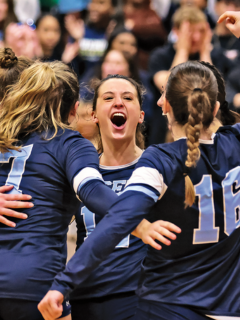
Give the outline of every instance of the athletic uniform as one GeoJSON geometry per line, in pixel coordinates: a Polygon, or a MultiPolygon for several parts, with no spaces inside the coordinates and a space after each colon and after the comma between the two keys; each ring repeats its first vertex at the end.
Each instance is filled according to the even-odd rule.
{"type": "MultiPolygon", "coordinates": [[[[73,291],[70,300],[72,307],[72,316],[73,320],[83,319],[86,320],[115,320],[132,319],[136,311],[138,298],[134,292],[137,288],[140,275],[141,262],[146,254],[147,246],[139,239],[130,234],[119,243],[111,254],[90,276],[80,287],[73,291]]],[[[100,165],[100,172],[106,184],[115,192],[119,195],[123,190],[133,171],[138,159],[128,164],[119,166],[104,166],[100,165]]],[[[77,227],[78,228],[77,237],[77,248],[79,248],[96,227],[102,217],[93,213],[82,204],[76,217],[77,227]]]]}
{"type": "MultiPolygon", "coordinates": [[[[98,155],[93,145],[78,133],[70,130],[60,131],[53,140],[42,139],[51,137],[53,132],[49,132],[48,136],[44,134],[32,133],[21,141],[21,150],[0,154],[0,185],[13,185],[14,189],[9,193],[17,193],[21,192],[31,195],[35,207],[24,210],[28,216],[27,220],[11,219],[18,224],[13,228],[0,224],[0,254],[1,258],[0,269],[0,320],[43,319],[37,309],[37,304],[48,291],[55,275],[64,268],[66,260],[66,236],[70,220],[79,208],[80,202],[76,197],[92,203],[94,209],[101,214],[95,195],[100,193],[105,204],[118,197],[104,184],[98,169],[98,155]],[[30,310],[36,310],[32,314],[30,310]]],[[[65,302],[65,309],[62,316],[69,314],[69,303],[65,302]]]]}
{"type": "Polygon", "coordinates": [[[77,252],[64,271],[56,276],[52,288],[62,292],[66,296],[74,286],[80,285],[89,274],[111,251],[118,242],[136,227],[140,220],[150,214],[155,215],[155,220],[160,219],[167,220],[179,226],[183,230],[169,248],[163,245],[162,251],[158,251],[150,247],[142,265],[142,273],[138,290],[138,295],[142,299],[135,319],[205,319],[207,314],[216,319],[223,316],[240,318],[240,288],[239,284],[240,262],[240,245],[239,213],[240,195],[239,189],[240,173],[240,123],[232,127],[224,127],[209,141],[200,140],[201,156],[196,167],[191,169],[188,173],[195,187],[196,197],[195,202],[191,208],[184,209],[185,191],[185,185],[183,173],[186,172],[185,163],[187,152],[186,139],[181,139],[173,143],[153,146],[146,150],[139,161],[133,174],[124,191],[95,230],[77,252]],[[161,305],[165,307],[161,313],[161,305]]]}

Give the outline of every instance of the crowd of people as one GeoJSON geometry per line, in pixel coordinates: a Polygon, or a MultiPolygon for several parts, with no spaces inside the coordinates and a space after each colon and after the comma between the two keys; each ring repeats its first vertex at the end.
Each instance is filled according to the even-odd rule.
{"type": "Polygon", "coordinates": [[[17,56],[23,55],[35,60],[50,61],[60,60],[72,67],[77,74],[79,82],[85,84],[82,88],[82,101],[91,100],[93,95],[85,95],[91,79],[101,79],[104,75],[117,73],[131,77],[144,86],[146,90],[144,98],[143,109],[145,113],[145,140],[146,146],[171,140],[166,123],[161,111],[157,106],[158,95],[162,90],[170,69],[177,64],[191,60],[200,60],[212,63],[219,69],[226,83],[227,100],[230,109],[239,112],[240,108],[240,85],[238,77],[238,63],[240,59],[240,46],[239,42],[224,25],[216,23],[218,17],[227,10],[238,10],[240,6],[239,0],[218,0],[214,1],[200,0],[179,1],[161,0],[82,0],[28,1],[0,0],[0,29],[1,47],[11,47],[17,56]],[[19,9],[21,5],[25,8],[25,12],[19,9]]]}
{"type": "Polygon", "coordinates": [[[24,1],[0,0],[0,23],[2,34],[0,53],[0,243],[0,320],[53,320],[59,318],[66,320],[169,320],[240,319],[238,274],[240,270],[239,249],[239,230],[240,126],[238,80],[240,17],[237,0],[220,0],[210,6],[205,0],[172,2],[167,0],[96,0],[24,1]],[[77,224],[77,251],[66,265],[66,240],[68,227],[74,216],[77,224]],[[29,5],[29,12],[35,12],[34,19],[19,10],[20,2],[29,5]]]}

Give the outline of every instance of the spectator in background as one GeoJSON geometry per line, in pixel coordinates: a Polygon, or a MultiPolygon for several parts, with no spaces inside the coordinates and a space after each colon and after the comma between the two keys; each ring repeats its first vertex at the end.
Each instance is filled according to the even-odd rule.
{"type": "MultiPolygon", "coordinates": [[[[233,60],[237,59],[239,62],[240,58],[240,43],[238,39],[229,31],[225,24],[217,24],[214,33],[212,41],[213,45],[217,48],[218,47],[223,49],[225,54],[229,59],[233,60]]],[[[215,4],[215,11],[218,17],[219,17],[226,11],[239,11],[240,9],[240,0],[217,0],[215,4]]]]}
{"type": "Polygon", "coordinates": [[[14,52],[15,52],[16,56],[24,56],[29,58],[32,59],[39,57],[41,54],[41,49],[37,36],[36,31],[27,25],[20,25],[16,23],[10,23],[7,27],[5,31],[5,37],[4,41],[3,46],[11,48],[14,52]]]}
{"type": "MultiPolygon", "coordinates": [[[[150,77],[153,81],[156,88],[156,102],[160,90],[161,92],[172,67],[189,60],[200,60],[212,63],[219,69],[226,79],[226,76],[234,66],[234,63],[225,56],[220,48],[213,48],[211,44],[212,34],[205,15],[200,9],[190,6],[185,6],[177,10],[173,17],[173,31],[177,37],[177,42],[173,44],[169,43],[163,47],[155,50],[150,57],[149,64],[150,77]]],[[[161,109],[156,107],[154,114],[158,121],[157,123],[153,122],[151,125],[151,129],[149,135],[149,144],[164,142],[166,130],[166,126],[163,119],[161,125],[159,123],[161,120],[161,109]]]]}
{"type": "Polygon", "coordinates": [[[80,57],[79,64],[80,76],[82,77],[89,69],[97,64],[103,55],[107,47],[107,37],[108,29],[111,19],[114,14],[117,3],[117,0],[93,0],[89,3],[88,10],[88,15],[86,23],[72,15],[68,15],[65,20],[65,26],[72,38],[76,40],[79,44],[79,53],[80,57]]]}
{"type": "Polygon", "coordinates": [[[130,30],[131,30],[136,37],[138,41],[139,55],[139,63],[141,69],[147,70],[148,63],[148,59],[151,51],[157,47],[161,46],[165,43],[167,35],[162,23],[161,19],[151,7],[151,0],[125,0],[124,3],[123,9],[125,17],[125,26],[130,30]]]}
{"type": "Polygon", "coordinates": [[[125,54],[130,56],[131,57],[137,59],[138,47],[137,39],[133,32],[123,27],[119,27],[121,28],[116,28],[111,34],[108,40],[108,46],[107,51],[111,49],[113,49],[121,51],[125,54]]]}
{"type": "Polygon", "coordinates": [[[216,23],[215,17],[213,17],[208,11],[208,0],[181,0],[178,2],[172,1],[169,7],[169,11],[168,13],[163,20],[163,23],[167,31],[170,32],[173,26],[172,23],[172,19],[174,14],[179,8],[188,5],[186,6],[191,6],[196,7],[202,11],[206,16],[211,29],[215,29],[216,23]]]}
{"type": "Polygon", "coordinates": [[[37,35],[39,42],[42,51],[38,57],[45,61],[61,60],[68,65],[74,59],[78,52],[78,43],[69,43],[64,49],[64,45],[61,33],[61,27],[59,21],[56,16],[49,13],[41,15],[36,24],[36,29],[37,35]]]}
{"type": "Polygon", "coordinates": [[[209,26],[207,22],[206,17],[202,11],[194,7],[182,7],[176,11],[173,17],[173,30],[177,37],[177,42],[174,44],[170,43],[163,47],[155,50],[152,54],[149,63],[149,68],[151,76],[156,87],[160,90],[162,90],[164,84],[169,74],[171,68],[181,63],[183,63],[189,60],[200,60],[212,63],[219,69],[225,77],[234,65],[229,59],[227,59],[220,48],[213,48],[211,44],[212,34],[209,26]]]}
{"type": "Polygon", "coordinates": [[[135,60],[135,64],[138,66],[138,70],[140,81],[143,83],[145,88],[149,91],[151,91],[151,88],[149,80],[148,72],[144,70],[143,70],[139,67],[138,58],[138,44],[137,39],[133,32],[123,27],[119,27],[121,28],[116,28],[111,34],[108,40],[108,47],[106,51],[113,50],[118,50],[124,53],[124,55],[129,56],[130,58],[135,60]]]}
{"type": "Polygon", "coordinates": [[[239,66],[233,70],[229,75],[226,86],[227,96],[227,100],[229,103],[230,107],[232,110],[237,112],[240,113],[240,80],[239,76],[240,72],[240,68],[239,66]]]}
{"type": "Polygon", "coordinates": [[[11,23],[17,22],[17,20],[16,16],[14,12],[14,5],[13,0],[0,0],[0,41],[3,41],[6,28],[11,23]]]}

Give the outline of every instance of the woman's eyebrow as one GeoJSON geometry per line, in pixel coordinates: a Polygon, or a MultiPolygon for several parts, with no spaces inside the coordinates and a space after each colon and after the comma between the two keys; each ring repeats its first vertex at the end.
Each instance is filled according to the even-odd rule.
{"type": "Polygon", "coordinates": [[[109,91],[105,92],[101,95],[103,96],[105,94],[113,94],[113,92],[109,91]]]}
{"type": "Polygon", "coordinates": [[[121,94],[133,94],[135,93],[128,91],[126,91],[121,94]]]}

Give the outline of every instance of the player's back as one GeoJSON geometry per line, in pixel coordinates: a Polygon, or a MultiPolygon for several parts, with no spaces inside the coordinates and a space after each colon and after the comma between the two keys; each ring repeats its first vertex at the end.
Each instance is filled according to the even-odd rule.
{"type": "MultiPolygon", "coordinates": [[[[240,149],[239,135],[240,125],[236,125],[235,128],[226,127],[214,136],[212,141],[200,141],[201,156],[196,167],[189,170],[189,176],[195,186],[196,200],[191,208],[184,209],[185,189],[185,180],[183,174],[186,170],[184,166],[187,153],[186,139],[181,139],[173,143],[151,147],[147,154],[145,163],[154,163],[155,167],[163,175],[164,187],[165,192],[160,200],[154,206],[151,213],[155,220],[162,219],[176,224],[182,229],[182,233],[177,236],[177,240],[172,242],[170,247],[163,246],[161,252],[149,247],[147,256],[143,263],[143,272],[138,292],[141,297],[145,299],[190,306],[198,309],[207,314],[228,315],[240,315],[239,299],[240,293],[238,275],[240,271],[240,246],[239,212],[240,194],[239,190],[240,172],[240,163],[239,159],[240,149]]],[[[138,166],[144,166],[144,160],[138,166]]]]}
{"type": "MultiPolygon", "coordinates": [[[[0,273],[0,297],[19,298],[33,300],[39,300],[47,291],[55,274],[64,267],[66,255],[66,234],[71,217],[78,209],[80,203],[77,199],[74,191],[72,181],[75,175],[81,168],[81,158],[77,159],[77,153],[81,154],[81,148],[88,147],[89,142],[81,137],[78,133],[70,130],[60,131],[53,140],[43,139],[44,134],[32,133],[22,140],[22,147],[20,151],[12,151],[0,155],[0,185],[7,184],[15,186],[13,192],[21,192],[31,195],[35,207],[23,211],[29,216],[26,220],[14,220],[18,223],[14,229],[0,224],[0,252],[1,256],[0,273]],[[75,157],[71,151],[75,145],[75,157]]],[[[52,135],[51,131],[48,137],[52,135]]]]}

